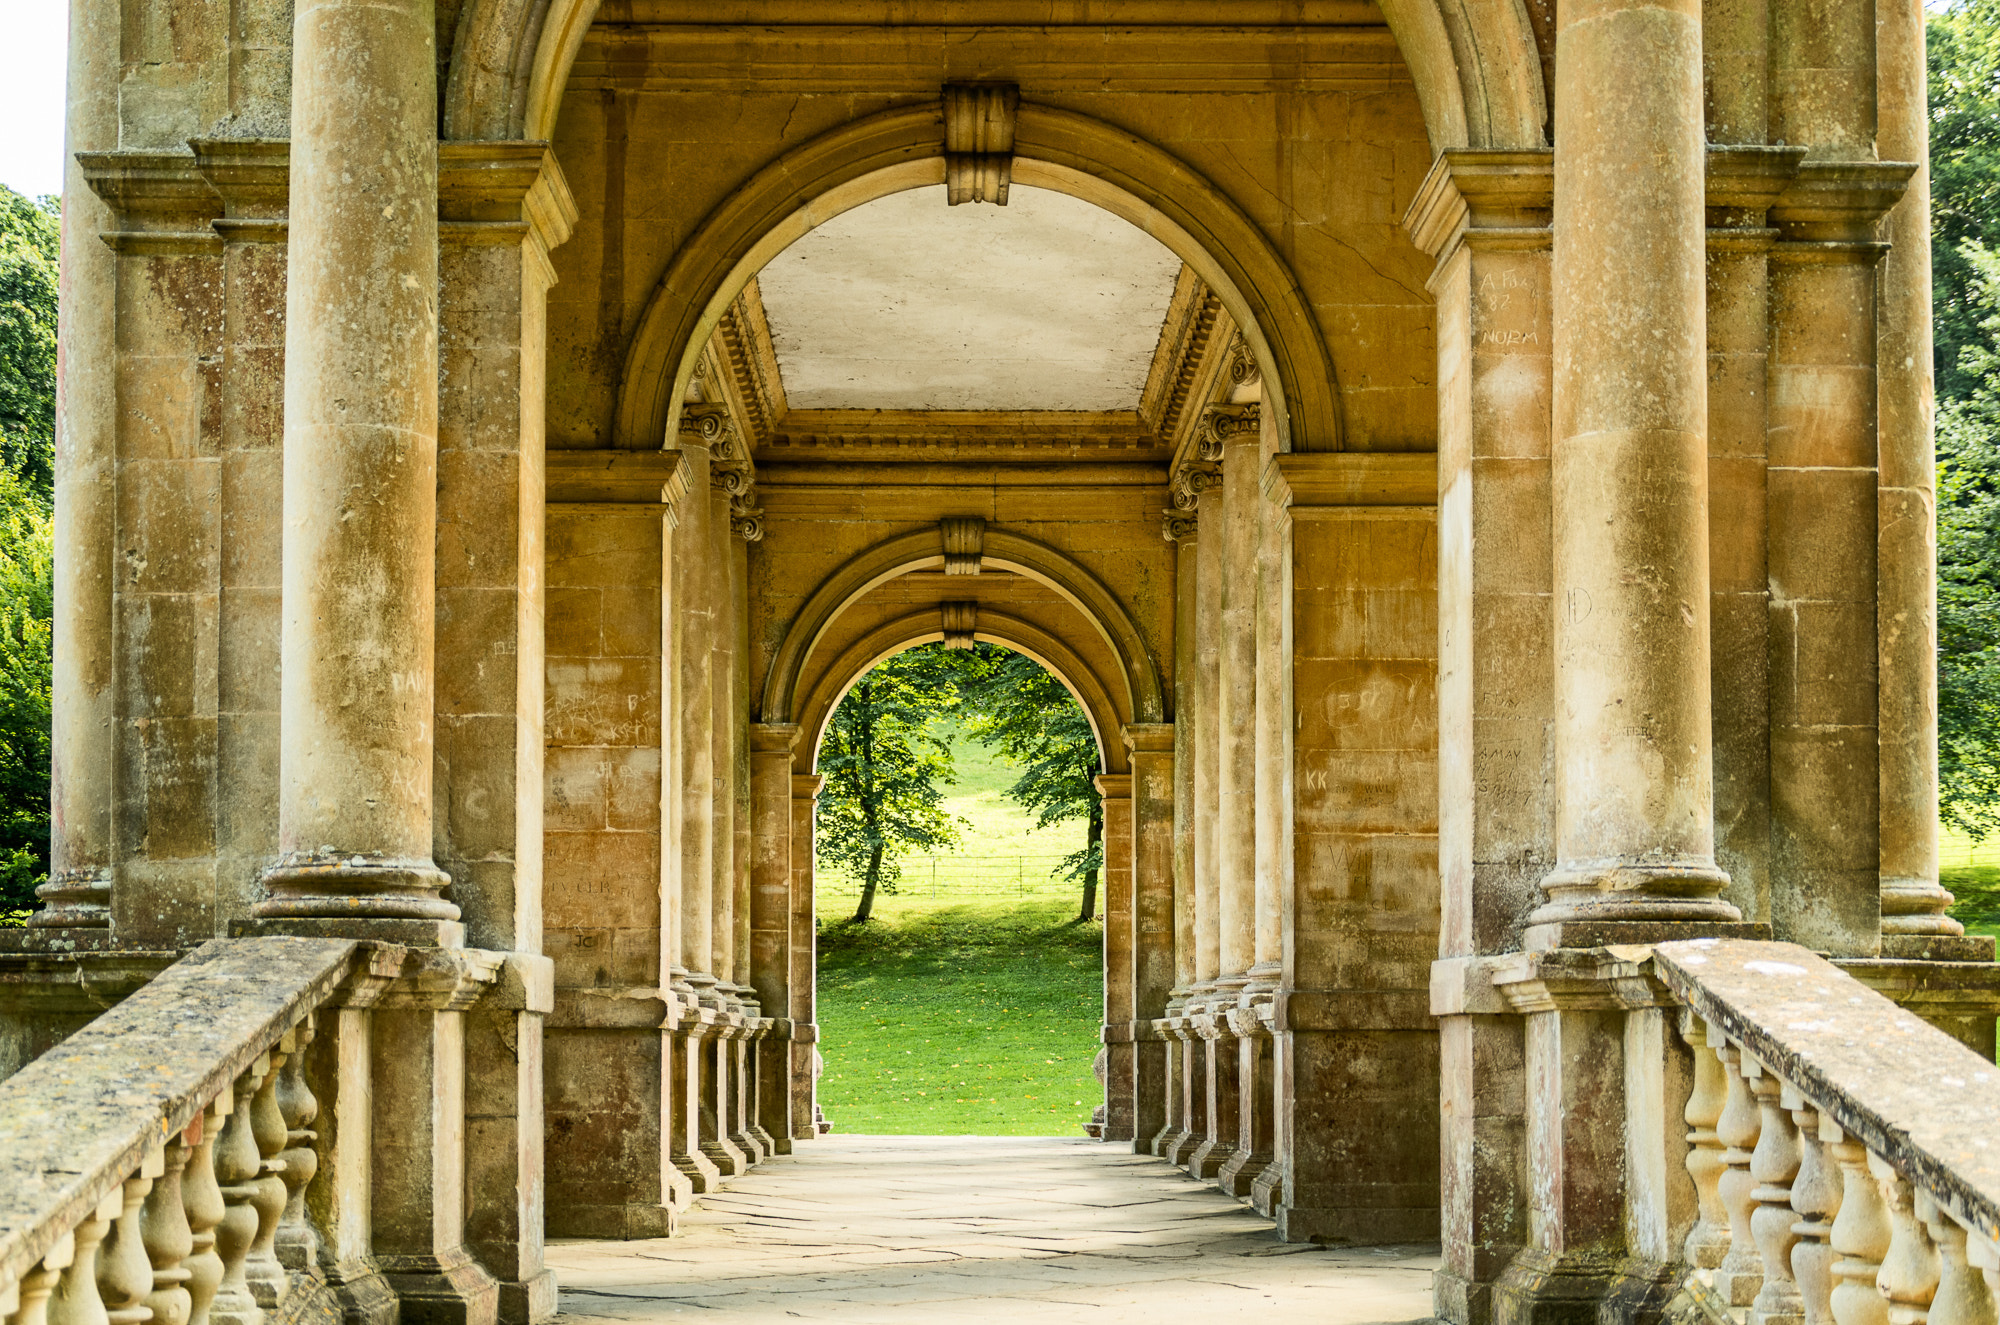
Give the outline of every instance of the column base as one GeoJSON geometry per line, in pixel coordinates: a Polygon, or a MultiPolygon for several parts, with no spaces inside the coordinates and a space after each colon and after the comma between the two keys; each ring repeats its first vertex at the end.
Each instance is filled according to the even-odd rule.
{"type": "Polygon", "coordinates": [[[338,1262],[321,1268],[327,1286],[338,1306],[342,1325],[398,1325],[401,1308],[395,1291],[377,1268],[365,1262],[338,1262]]]}
{"type": "Polygon", "coordinates": [[[670,1158],[676,1170],[687,1180],[692,1194],[698,1195],[716,1192],[722,1187],[722,1173],[708,1156],[700,1151],[675,1153],[670,1158]]]}
{"type": "Polygon", "coordinates": [[[1275,1219],[1277,1211],[1282,1203],[1284,1186],[1281,1165],[1273,1162],[1255,1176],[1247,1199],[1252,1208],[1265,1217],[1275,1219]]]}
{"type": "Polygon", "coordinates": [[[1451,1325],[1492,1325],[1494,1284],[1472,1281],[1441,1267],[1433,1273],[1433,1305],[1435,1318],[1451,1325]]]}
{"type": "Polygon", "coordinates": [[[557,1311],[557,1289],[556,1280],[552,1270],[545,1269],[525,1281],[499,1281],[498,1318],[500,1325],[538,1325],[553,1318],[557,1311]]]}
{"type": "Polygon", "coordinates": [[[442,1257],[380,1257],[386,1280],[400,1301],[400,1325],[497,1325],[500,1292],[498,1283],[462,1249],[442,1257]]]}
{"type": "Polygon", "coordinates": [[[1881,937],[1880,956],[1885,959],[1948,962],[1992,963],[1995,959],[1996,940],[1992,936],[1900,933],[1884,932],[1881,937]]]}
{"type": "Polygon", "coordinates": [[[1248,1199],[1252,1194],[1255,1182],[1273,1164],[1273,1157],[1268,1151],[1246,1152],[1239,1149],[1232,1152],[1221,1166],[1216,1177],[1217,1185],[1225,1192],[1239,1199],[1248,1199]]]}
{"type": "Polygon", "coordinates": [[[1599,1325],[1599,1312],[1611,1290],[1618,1263],[1608,1258],[1554,1257],[1535,1248],[1527,1248],[1515,1256],[1492,1289],[1492,1325],[1599,1325]]]}
{"type": "Polygon", "coordinates": [[[1228,1141],[1220,1139],[1204,1139],[1190,1154],[1186,1163],[1186,1167],[1190,1175],[1204,1181],[1215,1180],[1234,1148],[1228,1141]]]}

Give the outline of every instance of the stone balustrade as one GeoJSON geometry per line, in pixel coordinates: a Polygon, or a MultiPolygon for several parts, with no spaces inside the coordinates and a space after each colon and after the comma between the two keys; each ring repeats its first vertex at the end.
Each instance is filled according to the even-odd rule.
{"type": "Polygon", "coordinates": [[[347,939],[264,936],[210,941],[0,1085],[0,1321],[15,1325],[251,1325],[326,1311],[366,1325],[392,1323],[403,1300],[455,1295],[468,1320],[491,1320],[495,1283],[470,1263],[455,1231],[435,1245],[411,1243],[411,1230],[434,1236],[437,1191],[420,1190],[409,1212],[396,1192],[424,1188],[423,1171],[450,1176],[463,1168],[463,1120],[433,1106],[454,1094],[462,1063],[402,1033],[414,1025],[451,1018],[480,999],[532,1007],[547,1001],[530,966],[514,972],[502,954],[464,949],[421,949],[347,939]],[[395,1162],[394,1182],[384,1191],[375,1170],[385,1154],[395,1162]]]}
{"type": "Polygon", "coordinates": [[[1746,1325],[1993,1325],[2000,1289],[2000,1163],[1990,1125],[2000,1113],[2000,1072],[1994,1064],[1801,947],[1774,943],[1697,940],[1660,945],[1650,969],[1682,1005],[1682,1036],[1693,1051],[1693,1081],[1683,1115],[1688,1128],[1685,1167],[1697,1193],[1693,1221],[1681,1242],[1687,1302],[1714,1321],[1746,1325]]]}

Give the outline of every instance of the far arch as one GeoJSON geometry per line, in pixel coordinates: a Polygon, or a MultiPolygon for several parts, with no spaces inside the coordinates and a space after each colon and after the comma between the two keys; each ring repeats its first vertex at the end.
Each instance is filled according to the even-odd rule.
{"type": "MultiPolygon", "coordinates": [[[[1053,589],[1093,625],[1120,664],[1122,685],[1124,701],[1114,711],[1136,722],[1157,723],[1171,720],[1159,669],[1130,611],[1096,575],[1067,554],[1037,540],[990,525],[984,528],[982,559],[996,568],[1023,574],[1053,589]]],[[[931,525],[883,540],[853,556],[820,582],[793,617],[771,661],[755,722],[785,725],[799,721],[806,662],[839,614],[874,587],[909,571],[942,567],[945,560],[941,526],[931,525]]]]}
{"type": "MultiPolygon", "coordinates": [[[[1090,721],[1099,749],[1100,771],[1116,774],[1128,772],[1121,734],[1131,720],[1129,710],[1120,708],[1112,691],[1074,649],[1042,627],[1012,615],[981,610],[973,635],[976,640],[1009,648],[1034,660],[1065,686],[1090,721]]],[[[825,731],[841,699],[871,668],[907,649],[944,638],[937,609],[925,609],[879,624],[806,679],[795,715],[802,735],[795,749],[795,774],[815,771],[825,731]]]]}

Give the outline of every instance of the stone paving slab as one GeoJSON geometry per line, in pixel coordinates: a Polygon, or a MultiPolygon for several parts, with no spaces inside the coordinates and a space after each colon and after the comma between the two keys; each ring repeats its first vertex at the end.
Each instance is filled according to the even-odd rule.
{"type": "Polygon", "coordinates": [[[835,1136],[800,1143],[797,1154],[775,1158],[692,1208],[675,1238],[624,1242],[557,1241],[547,1251],[561,1286],[561,1321],[645,1324],[686,1318],[728,1325],[799,1320],[909,1325],[943,1320],[1071,1325],[1181,1320],[1372,1325],[1428,1319],[1436,1248],[1325,1248],[1276,1242],[1269,1222],[1207,1185],[1194,1182],[1161,1162],[1086,1139],[835,1136]]]}

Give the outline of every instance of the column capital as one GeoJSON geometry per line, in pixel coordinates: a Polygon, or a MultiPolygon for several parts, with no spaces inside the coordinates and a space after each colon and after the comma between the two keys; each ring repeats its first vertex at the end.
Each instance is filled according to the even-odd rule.
{"type": "Polygon", "coordinates": [[[1802,163],[1771,209],[1771,218],[1787,241],[1856,244],[1877,248],[1879,223],[1900,200],[1919,168],[1918,163],[1867,161],[1810,161],[1802,163]]]}
{"type": "Polygon", "coordinates": [[[1093,780],[1093,785],[1106,800],[1128,800],[1131,793],[1132,774],[1098,774],[1093,780]]]}
{"type": "Polygon", "coordinates": [[[794,801],[815,801],[824,784],[824,775],[816,774],[794,774],[792,780],[792,797],[794,801]]]}
{"type": "Polygon", "coordinates": [[[1121,738],[1127,750],[1135,754],[1173,753],[1176,727],[1173,723],[1130,723],[1121,728],[1121,738]]]}
{"type": "Polygon", "coordinates": [[[1437,157],[1401,222],[1417,246],[1442,264],[1472,232],[1493,240],[1512,240],[1522,247],[1547,247],[1553,206],[1554,153],[1547,149],[1510,150],[1448,149],[1437,157]]]}
{"type": "Polygon", "coordinates": [[[750,723],[749,728],[750,749],[753,754],[791,754],[804,730],[799,725],[787,723],[750,723]]]}

